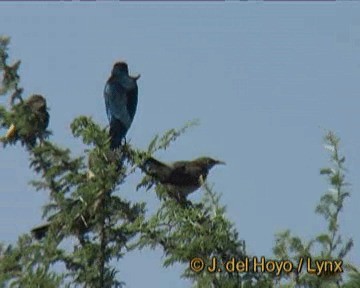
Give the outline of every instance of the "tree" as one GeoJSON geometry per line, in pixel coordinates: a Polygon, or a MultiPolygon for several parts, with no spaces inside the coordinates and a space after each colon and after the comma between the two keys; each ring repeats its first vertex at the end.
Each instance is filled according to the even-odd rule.
{"type": "MultiPolygon", "coordinates": [[[[160,149],[165,149],[192,124],[191,123],[180,129],[171,129],[162,136],[156,136],[151,142],[147,151],[141,151],[129,144],[114,152],[110,148],[107,128],[101,127],[88,117],[80,116],[71,123],[72,136],[81,138],[86,147],[82,156],[73,158],[70,149],[61,148],[50,140],[51,131],[46,131],[45,136],[31,146],[26,145],[30,158],[30,168],[42,178],[31,183],[36,189],[49,191],[49,202],[43,213],[46,222],[32,230],[34,238],[27,234],[19,237],[18,243],[13,246],[2,246],[1,255],[0,274],[3,285],[10,283],[15,287],[58,287],[62,285],[69,287],[76,284],[86,287],[121,287],[123,283],[111,261],[115,259],[120,260],[124,253],[146,246],[154,247],[160,245],[167,256],[163,265],[167,266],[175,262],[188,263],[192,258],[201,256],[206,260],[215,255],[224,258],[234,255],[241,257],[245,257],[245,249],[231,223],[226,219],[223,208],[219,206],[218,199],[212,191],[208,189],[208,197],[201,203],[196,204],[190,208],[181,206],[173,200],[161,198],[162,207],[147,219],[145,215],[146,203],[135,203],[127,200],[118,192],[127,178],[145,158],[160,149]],[[70,248],[64,245],[68,239],[76,239],[75,244],[70,248]],[[59,265],[61,272],[55,272],[59,265]]],[[[20,78],[17,72],[20,62],[11,66],[7,65],[7,52],[8,38],[1,38],[1,68],[4,74],[1,90],[3,95],[10,95],[13,104],[15,98],[22,100],[22,88],[19,88],[20,78]]],[[[237,274],[199,274],[186,269],[183,276],[192,278],[198,287],[203,287],[204,283],[209,283],[218,288],[224,280],[228,278],[229,287],[233,287],[250,276],[237,274]]],[[[30,120],[32,111],[11,109],[0,106],[0,126],[8,129],[13,122],[22,119],[30,120]]],[[[31,134],[34,125],[23,125],[22,133],[10,141],[3,139],[4,146],[24,142],[23,136],[31,134]]]]}
{"type": "MultiPolygon", "coordinates": [[[[254,272],[252,262],[248,271],[228,271],[224,269],[211,271],[215,260],[230,265],[232,260],[245,261],[252,258],[246,251],[245,241],[241,239],[233,224],[226,216],[226,208],[220,204],[220,197],[207,183],[203,183],[204,197],[200,202],[183,205],[171,197],[165,197],[168,193],[165,186],[155,185],[155,196],[159,198],[160,208],[147,214],[147,203],[129,201],[120,192],[129,175],[142,165],[144,160],[160,150],[166,150],[170,144],[195,123],[191,122],[179,129],[170,129],[161,136],[156,135],[145,152],[127,143],[116,151],[110,149],[109,131],[93,121],[90,117],[79,116],[70,124],[73,136],[81,139],[85,146],[82,156],[74,157],[68,148],[59,147],[51,139],[52,133],[42,126],[28,124],[39,119],[33,116],[34,111],[26,108],[18,72],[20,61],[8,66],[8,51],[9,37],[0,37],[0,70],[3,75],[0,95],[11,97],[9,107],[0,106],[0,127],[9,129],[15,122],[19,132],[14,138],[2,138],[4,149],[8,145],[15,145],[20,142],[29,154],[29,167],[41,178],[31,183],[36,190],[46,190],[49,195],[49,200],[43,211],[45,221],[30,232],[19,236],[17,243],[10,245],[0,244],[0,287],[90,287],[120,287],[124,284],[113,260],[121,261],[122,256],[137,249],[161,247],[165,255],[164,267],[177,263],[185,264],[182,276],[191,279],[194,287],[257,287],[261,288],[282,287],[359,287],[359,271],[349,264],[344,268],[352,270],[348,283],[340,274],[329,273],[319,276],[300,273],[274,275],[254,272]],[[29,135],[33,136],[30,146],[27,140],[29,135]]],[[[339,232],[338,219],[346,198],[350,196],[346,189],[344,162],[345,158],[339,155],[339,139],[332,133],[328,133],[325,139],[334,166],[320,170],[326,176],[333,188],[322,197],[316,211],[328,221],[328,229],[309,242],[304,241],[299,237],[292,236],[289,230],[277,235],[274,251],[274,260],[298,260],[302,257],[311,257],[313,261],[322,258],[342,260],[353,245],[352,240],[344,242],[339,232]],[[316,249],[315,244],[320,245],[321,249],[316,249]]],[[[152,189],[154,182],[145,174],[136,189],[152,189]]]]}
{"type": "MultiPolygon", "coordinates": [[[[346,198],[350,197],[350,193],[346,190],[349,185],[345,180],[345,174],[346,170],[344,166],[345,161],[345,157],[340,154],[339,147],[340,139],[332,132],[328,132],[324,139],[325,147],[331,154],[330,159],[332,163],[331,167],[321,168],[320,174],[326,176],[327,180],[331,187],[321,198],[319,203],[316,208],[316,213],[324,217],[328,224],[327,231],[319,234],[309,241],[305,241],[296,236],[292,236],[289,230],[277,234],[274,250],[275,256],[279,259],[292,259],[295,263],[299,263],[302,258],[305,262],[303,266],[309,265],[316,268],[316,261],[330,260],[337,261],[343,261],[353,245],[352,239],[344,241],[339,229],[339,219],[340,213],[343,209],[346,198]],[[310,260],[310,264],[306,263],[310,260]]],[[[289,283],[298,287],[342,287],[344,283],[344,279],[342,271],[337,271],[337,273],[332,273],[335,271],[327,271],[318,275],[310,273],[304,268],[301,272],[295,274],[289,283]]],[[[348,267],[352,267],[348,262],[342,265],[342,270],[348,267]]],[[[281,278],[289,278],[284,275],[281,278]]]]}

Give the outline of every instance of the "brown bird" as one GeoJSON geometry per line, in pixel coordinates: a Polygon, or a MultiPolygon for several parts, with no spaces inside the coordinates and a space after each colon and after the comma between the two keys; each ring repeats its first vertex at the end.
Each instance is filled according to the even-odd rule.
{"type": "Polygon", "coordinates": [[[86,203],[82,199],[75,199],[77,200],[67,199],[66,204],[62,209],[63,211],[59,211],[49,217],[47,222],[39,225],[35,227],[31,230],[31,234],[35,239],[40,240],[45,237],[51,225],[55,225],[57,227],[54,227],[59,236],[63,231],[64,224],[61,218],[64,214],[69,215],[67,216],[74,214],[73,210],[82,210],[82,212],[75,213],[73,222],[70,229],[73,233],[79,236],[88,230],[89,224],[94,217],[89,213],[89,209],[84,209],[84,205],[88,208],[86,203]]]}
{"type": "Polygon", "coordinates": [[[50,227],[51,223],[49,222],[42,224],[35,227],[31,230],[31,233],[36,240],[40,240],[45,237],[50,227]]]}
{"type": "Polygon", "coordinates": [[[225,164],[225,162],[207,157],[203,157],[190,161],[178,161],[171,163],[163,163],[151,157],[146,159],[141,167],[144,172],[165,186],[170,196],[174,198],[179,202],[184,202],[189,194],[199,189],[206,179],[211,168],[218,164],[225,164]]]}
{"type": "MultiPolygon", "coordinates": [[[[89,228],[88,225],[86,217],[87,216],[79,215],[74,222],[73,226],[71,227],[71,231],[77,235],[78,236],[79,236],[83,233],[89,228]]],[[[51,225],[52,225],[52,222],[48,222],[39,225],[30,230],[33,237],[37,240],[40,240],[44,238],[49,230],[51,225]]],[[[59,233],[58,234],[62,231],[62,225],[60,225],[56,227],[56,229],[59,233]]]]}
{"type": "Polygon", "coordinates": [[[32,148],[36,143],[36,139],[42,139],[49,122],[49,114],[47,108],[46,100],[43,96],[39,95],[33,95],[26,100],[12,107],[13,112],[10,119],[12,119],[8,130],[2,140],[8,142],[16,142],[16,140],[20,139],[22,143],[32,148]]]}

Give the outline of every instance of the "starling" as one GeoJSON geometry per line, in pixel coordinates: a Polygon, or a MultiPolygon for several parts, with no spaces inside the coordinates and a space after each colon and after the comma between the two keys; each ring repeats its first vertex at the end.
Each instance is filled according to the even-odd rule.
{"type": "MultiPolygon", "coordinates": [[[[80,237],[81,235],[82,234],[86,232],[89,228],[88,223],[86,217],[89,215],[82,216],[84,215],[80,215],[76,217],[76,220],[71,228],[71,231],[80,237]]],[[[51,221],[50,221],[43,224],[41,224],[33,228],[31,231],[32,236],[37,240],[39,240],[43,239],[46,235],[52,223],[51,221]]],[[[59,235],[62,230],[62,226],[58,226],[57,229],[59,233],[59,235]]]]}
{"type": "MultiPolygon", "coordinates": [[[[71,231],[80,237],[81,235],[87,231],[89,227],[86,219],[84,215],[79,215],[71,228],[71,231]]],[[[43,239],[46,235],[49,229],[52,222],[46,222],[46,223],[38,225],[39,226],[34,227],[31,231],[32,236],[37,240],[39,240],[43,239]]],[[[61,232],[62,228],[60,225],[57,229],[58,229],[59,233],[61,232]]]]}
{"type": "Polygon", "coordinates": [[[48,222],[43,224],[42,224],[33,228],[31,231],[31,233],[35,239],[40,240],[45,237],[48,230],[50,226],[50,222],[48,222]]]}
{"type": "Polygon", "coordinates": [[[129,76],[128,65],[124,62],[118,62],[114,64],[110,77],[105,85],[104,94],[107,115],[110,126],[110,132],[109,132],[111,141],[110,146],[113,151],[121,145],[121,141],[125,138],[127,132],[131,125],[135,115],[138,99],[138,90],[137,81],[140,77],[140,75],[134,76],[129,76]]]}
{"type": "Polygon", "coordinates": [[[179,161],[167,164],[150,157],[151,158],[146,159],[141,167],[144,172],[165,186],[170,196],[174,198],[179,202],[184,202],[189,194],[199,189],[206,179],[209,172],[212,167],[218,164],[225,164],[225,162],[206,157],[202,157],[191,161],[179,161]]]}
{"type": "Polygon", "coordinates": [[[71,227],[71,231],[79,236],[79,237],[89,229],[89,222],[93,219],[93,215],[87,210],[83,210],[83,205],[87,204],[81,199],[72,200],[67,198],[66,205],[62,208],[66,211],[59,211],[49,217],[47,222],[39,225],[35,227],[31,230],[31,233],[35,239],[40,240],[45,237],[51,225],[56,225],[56,229],[59,236],[63,229],[64,224],[62,223],[60,218],[62,213],[69,215],[73,213],[73,209],[78,209],[84,211],[81,213],[76,213],[74,220],[71,227]]]}
{"type": "Polygon", "coordinates": [[[33,147],[36,143],[36,139],[38,138],[42,139],[45,131],[49,123],[49,114],[47,108],[46,100],[43,96],[39,95],[33,95],[25,101],[18,104],[13,107],[15,121],[10,126],[3,140],[10,142],[14,142],[18,139],[20,139],[22,143],[28,145],[26,146],[33,147]]]}

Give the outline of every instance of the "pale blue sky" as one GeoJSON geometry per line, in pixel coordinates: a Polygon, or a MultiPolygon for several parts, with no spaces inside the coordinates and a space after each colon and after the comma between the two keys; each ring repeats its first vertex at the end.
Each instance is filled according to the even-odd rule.
{"type": "MultiPolygon", "coordinates": [[[[157,155],[162,160],[191,159],[200,155],[208,155],[227,161],[227,166],[214,168],[208,179],[222,195],[222,203],[227,206],[227,215],[235,223],[241,238],[246,240],[248,251],[257,256],[271,256],[275,232],[289,228],[298,235],[308,238],[326,228],[321,218],[313,213],[321,195],[329,186],[319,175],[319,169],[328,164],[328,156],[322,146],[323,128],[334,130],[342,139],[342,150],[347,157],[352,196],[346,203],[341,219],[342,234],[354,238],[355,246],[348,259],[360,265],[360,232],[356,223],[360,217],[359,173],[360,156],[359,101],[360,81],[360,8],[358,3],[285,3],[241,2],[215,3],[134,3],[104,2],[97,3],[0,3],[0,32],[12,37],[10,52],[13,59],[21,59],[21,84],[25,89],[25,94],[40,93],[46,96],[51,110],[50,128],[54,133],[53,140],[79,153],[84,148],[79,141],[72,138],[69,127],[73,118],[79,115],[89,115],[103,125],[107,125],[102,92],[114,62],[125,58],[132,73],[140,73],[138,110],[128,136],[136,146],[145,148],[154,134],[175,127],[181,127],[187,120],[200,119],[200,126],[193,128],[168,150],[157,155]]],[[[47,199],[46,192],[36,192],[28,183],[33,177],[27,163],[27,154],[17,145],[0,151],[0,240],[8,243],[16,240],[19,234],[42,222],[40,209],[47,199]]],[[[185,287],[188,282],[179,279],[180,267],[161,268],[162,252],[145,250],[126,256],[119,264],[121,279],[131,288],[147,286],[156,287],[185,287]]],[[[133,190],[140,176],[135,174],[121,192],[131,199],[141,199],[148,202],[150,212],[158,203],[154,193],[133,190]]],[[[199,189],[190,199],[198,200],[202,193],[199,189]]],[[[2,105],[8,99],[0,98],[2,105]]]]}

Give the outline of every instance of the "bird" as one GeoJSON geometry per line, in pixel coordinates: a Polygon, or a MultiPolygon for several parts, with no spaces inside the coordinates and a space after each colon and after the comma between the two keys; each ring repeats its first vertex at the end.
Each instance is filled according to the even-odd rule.
{"type": "Polygon", "coordinates": [[[107,116],[110,127],[109,135],[110,133],[110,147],[112,151],[120,147],[123,140],[133,121],[136,112],[138,100],[138,90],[137,81],[140,77],[140,74],[130,77],[127,63],[121,61],[116,63],[115,63],[112,69],[111,75],[107,81],[104,90],[104,96],[107,116]]]}
{"type": "Polygon", "coordinates": [[[208,157],[202,157],[189,161],[178,161],[170,163],[164,163],[152,157],[150,157],[143,161],[140,167],[146,174],[165,186],[170,196],[181,203],[185,202],[188,195],[194,192],[202,186],[208,175],[210,170],[216,165],[221,164],[225,165],[225,162],[208,157]]]}
{"type": "Polygon", "coordinates": [[[63,231],[64,224],[61,217],[62,215],[66,214],[67,216],[72,215],[74,210],[78,210],[83,211],[75,213],[73,223],[72,221],[70,230],[74,233],[79,236],[84,233],[89,229],[90,222],[93,220],[93,216],[90,208],[95,208],[92,206],[87,208],[87,204],[81,197],[78,199],[66,199],[64,204],[60,209],[48,218],[46,222],[35,227],[31,229],[31,234],[36,240],[40,240],[44,238],[47,234],[51,226],[51,225],[55,225],[55,230],[57,231],[57,235],[60,235],[63,231]]]}
{"type": "MultiPolygon", "coordinates": [[[[75,219],[73,226],[72,224],[71,228],[71,231],[77,235],[79,236],[83,233],[87,231],[89,227],[87,221],[86,216],[80,215],[75,219]]],[[[51,217],[48,222],[39,225],[31,229],[31,234],[36,240],[40,240],[44,238],[49,230],[51,225],[53,225],[53,222],[51,222],[52,218],[56,218],[55,217],[51,217]]],[[[57,233],[59,236],[62,229],[62,225],[58,225],[55,229],[59,232],[57,233]]]]}
{"type": "Polygon", "coordinates": [[[49,222],[42,224],[35,227],[31,230],[31,233],[33,237],[37,240],[39,240],[43,239],[46,235],[50,227],[51,223],[49,222]]]}
{"type": "Polygon", "coordinates": [[[36,94],[31,96],[26,100],[19,103],[13,106],[12,122],[9,127],[5,135],[1,140],[9,142],[14,142],[20,138],[21,142],[29,147],[34,147],[38,138],[43,139],[46,130],[48,126],[50,117],[48,111],[46,99],[42,96],[36,94]]]}

